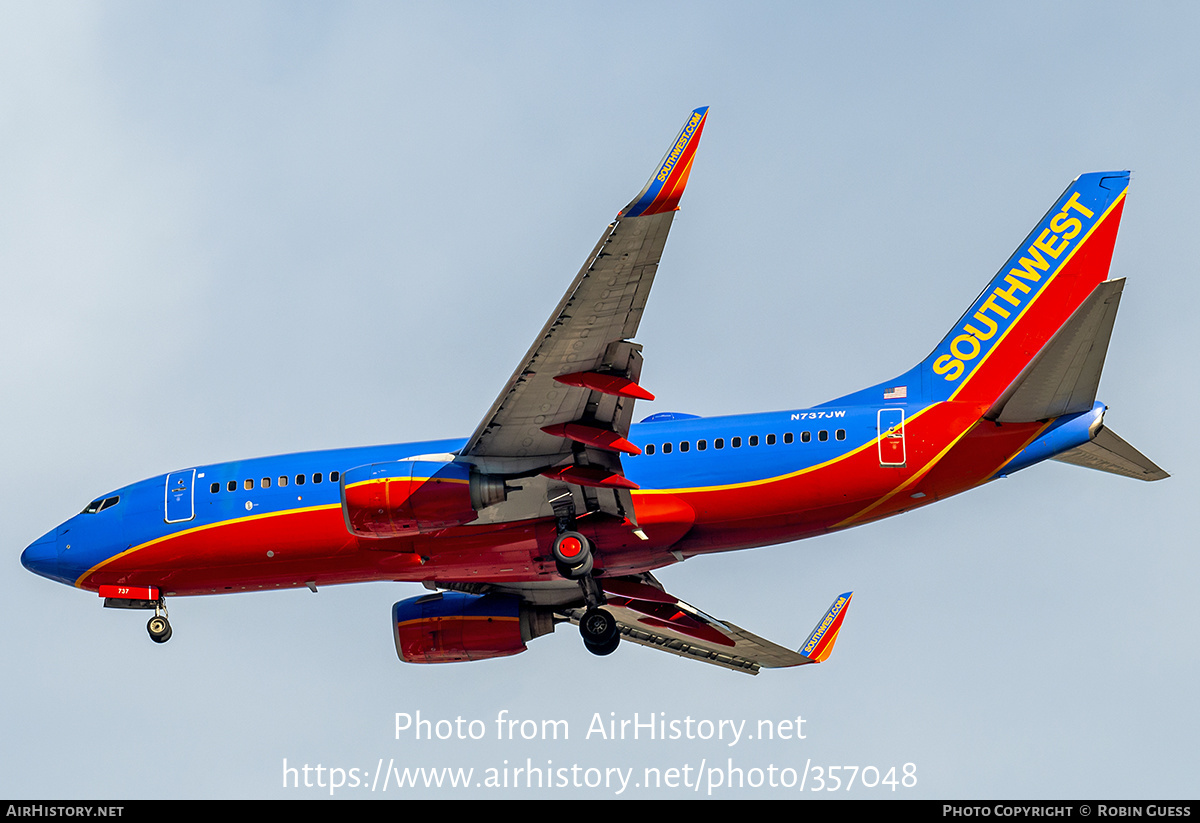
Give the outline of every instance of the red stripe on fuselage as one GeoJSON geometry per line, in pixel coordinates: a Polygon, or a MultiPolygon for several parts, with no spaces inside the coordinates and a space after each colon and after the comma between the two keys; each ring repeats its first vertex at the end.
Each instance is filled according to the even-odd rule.
{"type": "Polygon", "coordinates": [[[768,482],[723,489],[675,492],[696,511],[697,525],[680,545],[685,551],[709,552],[763,545],[806,537],[866,522],[927,504],[939,498],[940,488],[929,483],[926,476],[952,444],[970,430],[987,406],[974,403],[938,403],[914,415],[904,424],[908,464],[902,467],[881,466],[875,441],[843,458],[817,468],[768,482]]]}
{"type": "Polygon", "coordinates": [[[318,585],[383,580],[469,579],[478,575],[494,581],[539,579],[539,564],[532,559],[553,531],[553,524],[526,523],[471,529],[462,528],[414,539],[357,539],[348,533],[339,506],[295,511],[262,518],[227,521],[153,541],[120,554],[94,568],[76,582],[79,587],[95,591],[101,584],[158,585],[167,594],[186,595],[301,587],[314,580],[318,585]]]}
{"type": "MultiPolygon", "coordinates": [[[[717,552],[793,540],[878,519],[966,490],[983,482],[1042,430],[1041,424],[996,424],[979,419],[988,404],[946,401],[914,413],[905,424],[907,466],[881,466],[874,440],[831,462],[782,477],[731,486],[634,494],[639,526],[648,540],[639,539],[630,525],[602,515],[580,518],[578,528],[598,546],[597,566],[614,575],[646,571],[676,562],[669,550],[697,553],[717,552]]],[[[163,538],[122,553],[96,567],[78,581],[80,587],[93,590],[102,584],[157,586],[176,595],[260,590],[376,580],[516,582],[559,579],[547,554],[555,531],[552,520],[485,526],[462,526],[431,534],[391,539],[356,539],[346,531],[340,507],[330,506],[215,524],[163,538]]]]}

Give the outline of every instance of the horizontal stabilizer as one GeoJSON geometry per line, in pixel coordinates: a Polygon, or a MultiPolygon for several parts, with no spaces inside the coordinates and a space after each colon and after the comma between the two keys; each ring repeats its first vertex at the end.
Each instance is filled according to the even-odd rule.
{"type": "Polygon", "coordinates": [[[1052,458],[1062,462],[1147,481],[1160,480],[1169,477],[1167,473],[1143,455],[1139,451],[1109,429],[1103,428],[1092,441],[1058,455],[1052,458]]]}
{"type": "Polygon", "coordinates": [[[1100,283],[1030,362],[988,412],[987,417],[1002,423],[1040,421],[1089,410],[1094,404],[1124,282],[1124,278],[1100,283]]]}

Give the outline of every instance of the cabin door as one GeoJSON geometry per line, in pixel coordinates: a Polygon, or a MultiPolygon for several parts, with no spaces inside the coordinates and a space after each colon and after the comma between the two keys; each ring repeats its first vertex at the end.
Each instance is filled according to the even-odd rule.
{"type": "Polygon", "coordinates": [[[170,473],[166,478],[165,503],[165,522],[172,523],[188,521],[194,518],[194,491],[195,469],[170,473]]]}
{"type": "Polygon", "coordinates": [[[906,465],[906,454],[904,432],[904,409],[894,408],[892,409],[880,409],[878,413],[878,429],[879,433],[878,446],[880,465],[887,467],[902,467],[906,465]]]}

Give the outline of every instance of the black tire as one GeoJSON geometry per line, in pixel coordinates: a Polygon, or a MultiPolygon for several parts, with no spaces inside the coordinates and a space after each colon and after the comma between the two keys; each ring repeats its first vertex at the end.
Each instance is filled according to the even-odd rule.
{"type": "Polygon", "coordinates": [[[165,643],[172,637],[172,629],[167,618],[157,615],[149,619],[147,626],[147,630],[151,639],[157,643],[165,643]]]}
{"type": "Polygon", "coordinates": [[[612,614],[603,608],[591,608],[586,611],[580,621],[579,627],[581,635],[587,643],[599,645],[604,645],[608,643],[614,638],[619,638],[619,629],[616,621],[612,614]]]}
{"type": "Polygon", "coordinates": [[[575,566],[568,566],[557,560],[555,561],[557,570],[561,577],[571,580],[577,580],[592,572],[593,568],[593,561],[592,556],[589,552],[585,557],[582,563],[575,566]]]}
{"type": "Polygon", "coordinates": [[[620,641],[620,632],[615,619],[608,611],[600,608],[593,608],[588,610],[580,621],[579,628],[586,649],[593,654],[599,656],[606,656],[615,651],[620,641]]]}
{"type": "Polygon", "coordinates": [[[552,553],[556,562],[567,568],[576,568],[585,562],[585,558],[591,558],[591,547],[587,538],[577,532],[571,531],[566,531],[557,535],[552,545],[552,553]]]}
{"type": "Polygon", "coordinates": [[[594,655],[601,656],[605,656],[614,652],[617,648],[620,642],[620,637],[619,633],[611,639],[611,641],[605,644],[596,644],[586,640],[584,642],[585,648],[594,655]]]}

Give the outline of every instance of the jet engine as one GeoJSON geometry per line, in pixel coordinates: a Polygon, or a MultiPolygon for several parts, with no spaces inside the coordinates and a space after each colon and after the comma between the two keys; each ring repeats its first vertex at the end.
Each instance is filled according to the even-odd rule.
{"type": "Polygon", "coordinates": [[[358,537],[379,538],[403,536],[440,530],[475,520],[479,510],[504,500],[506,492],[502,479],[480,474],[464,463],[408,460],[361,466],[344,472],[341,479],[342,508],[348,530],[358,537]]]}
{"type": "Polygon", "coordinates": [[[522,604],[519,598],[498,594],[475,595],[457,592],[440,592],[397,602],[393,607],[393,629],[397,652],[401,660],[412,663],[439,663],[477,660],[515,655],[526,650],[526,641],[554,631],[553,619],[549,611],[533,609],[522,604]]]}

